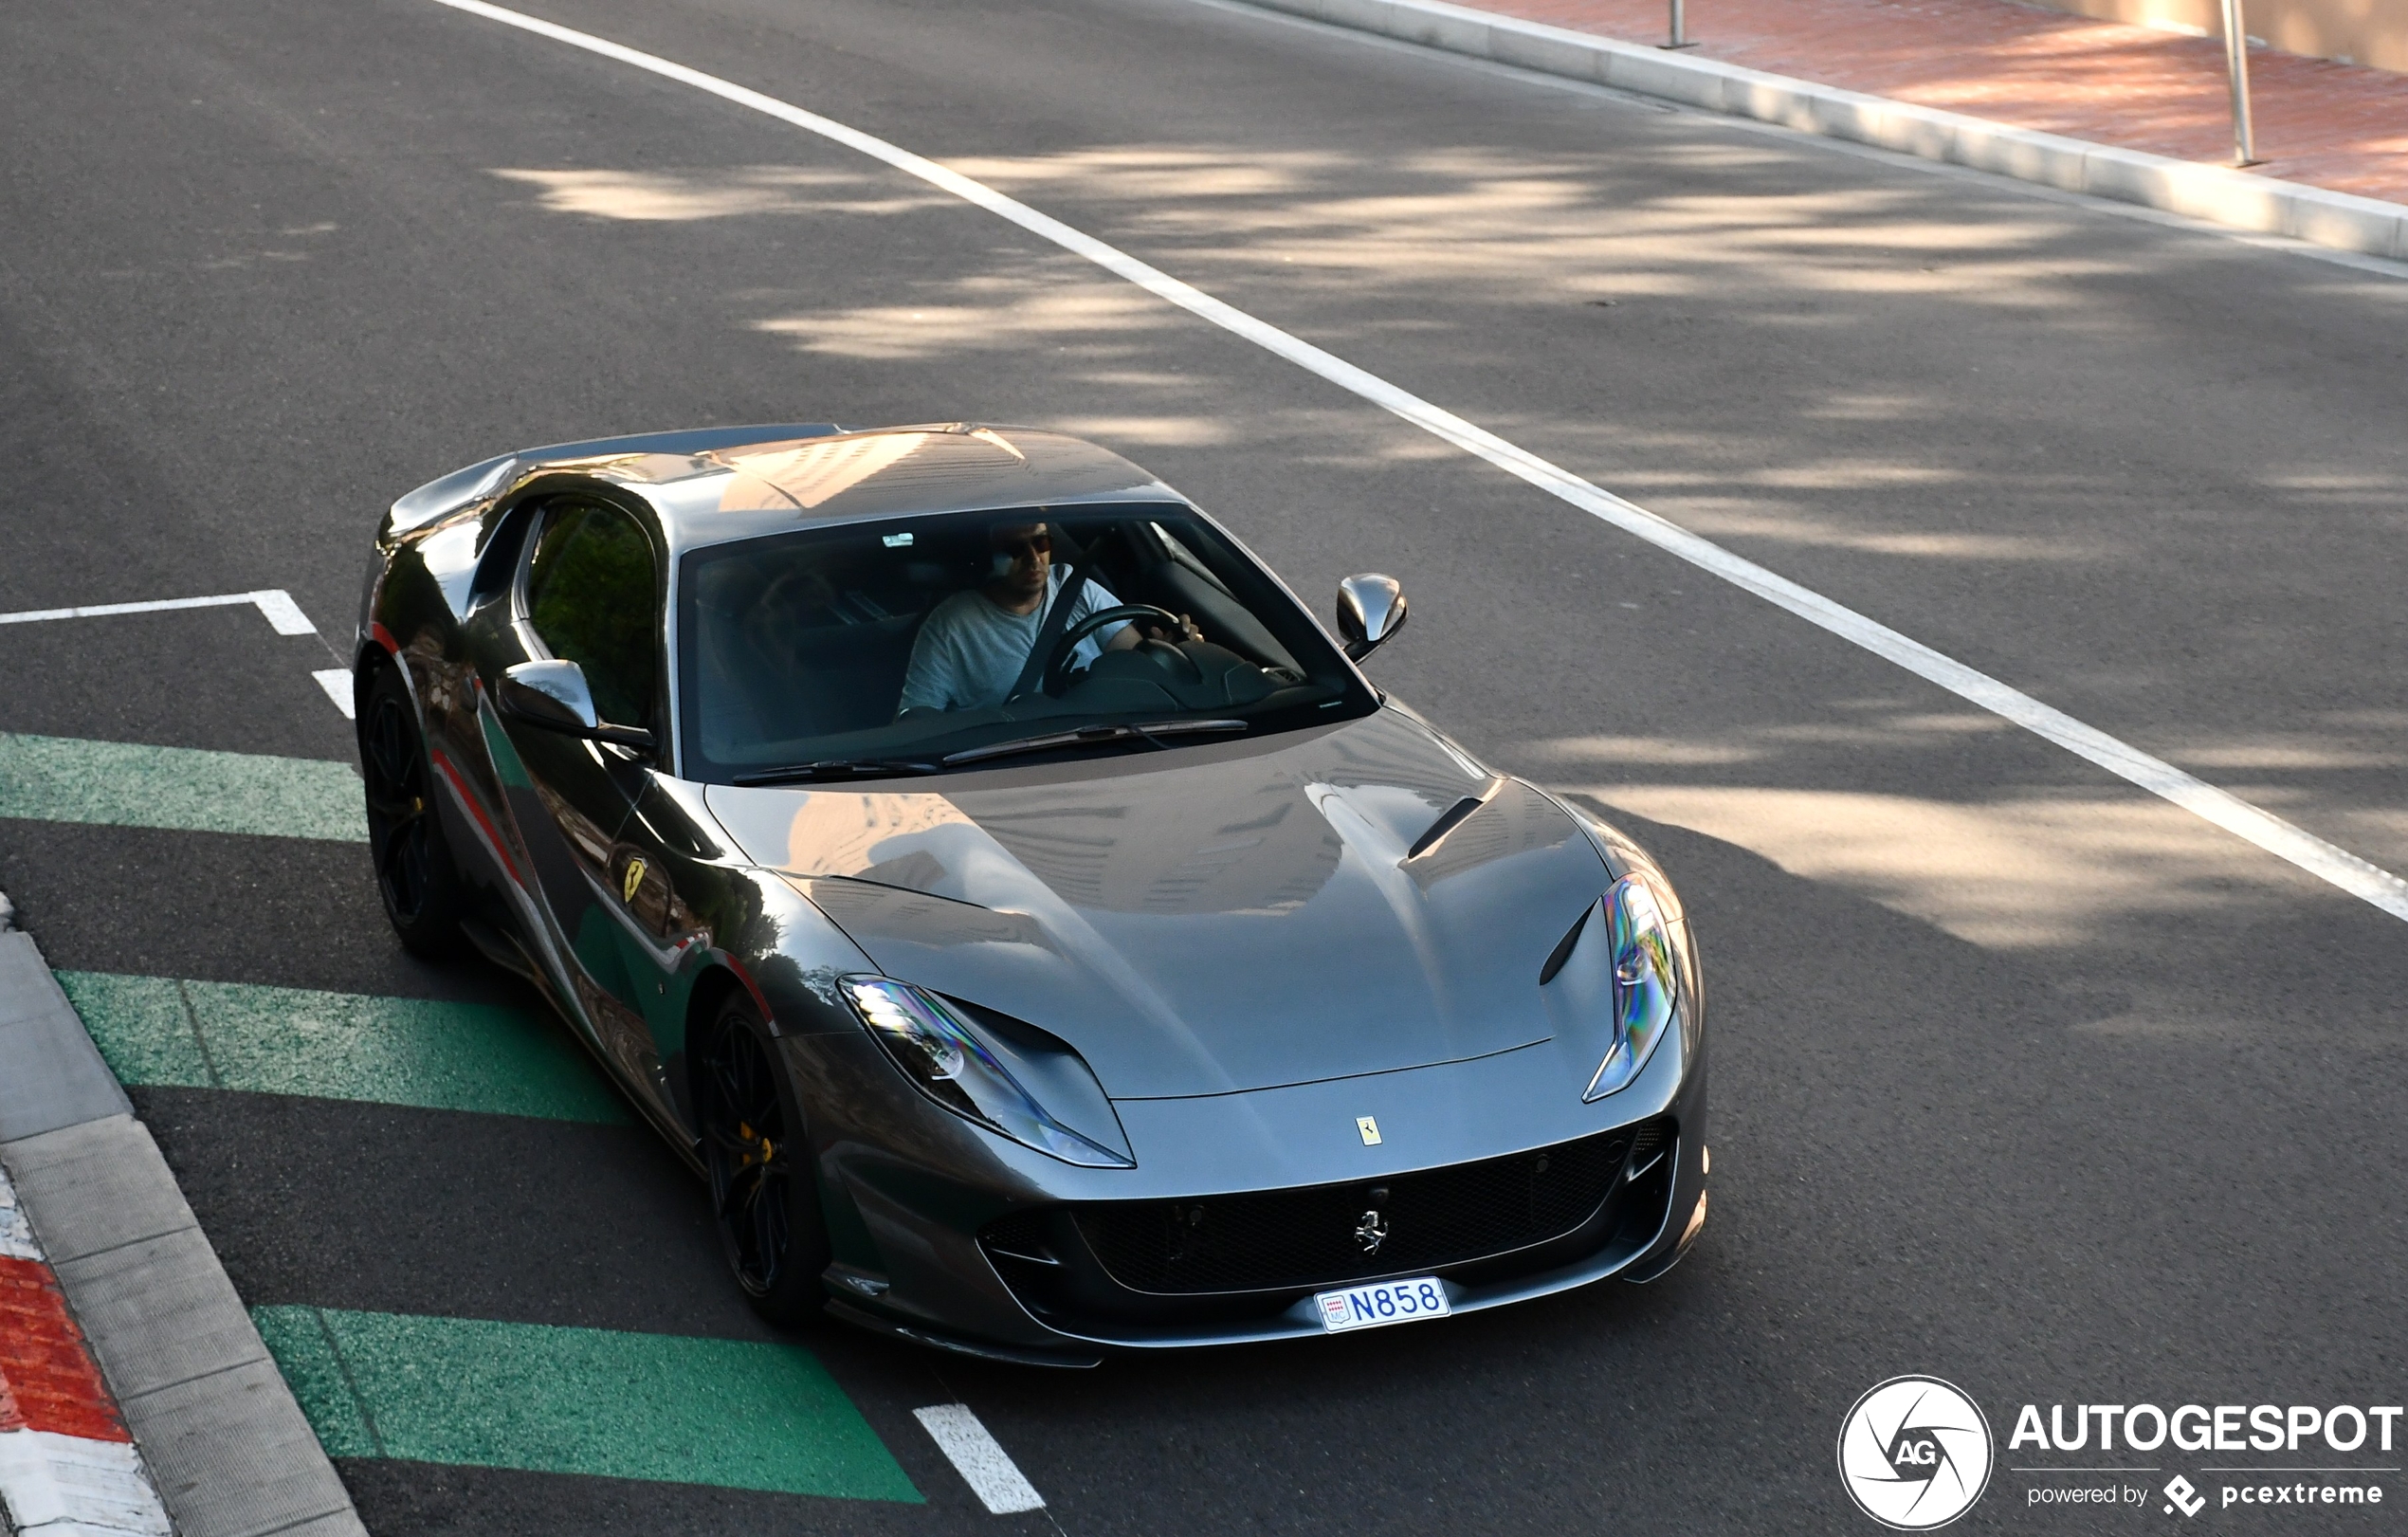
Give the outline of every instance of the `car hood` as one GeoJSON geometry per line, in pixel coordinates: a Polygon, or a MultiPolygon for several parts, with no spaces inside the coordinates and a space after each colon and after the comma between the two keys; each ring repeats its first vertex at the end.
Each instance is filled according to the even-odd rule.
{"type": "Polygon", "coordinates": [[[1472,1059],[1548,1038],[1538,977],[1551,950],[1606,887],[1606,867],[1577,824],[1549,799],[1520,781],[1494,777],[1414,720],[1392,708],[1342,726],[1243,743],[1178,748],[1159,756],[958,776],[923,791],[710,787],[706,802],[750,860],[786,875],[886,974],[1031,1023],[1071,1044],[1116,1100],[1227,1093],[1472,1059]],[[1443,837],[1414,850],[1452,812],[1443,837]]]}

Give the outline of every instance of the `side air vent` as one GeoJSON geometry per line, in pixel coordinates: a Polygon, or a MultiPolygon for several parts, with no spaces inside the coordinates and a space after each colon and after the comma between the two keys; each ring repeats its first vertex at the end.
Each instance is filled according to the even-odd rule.
{"type": "Polygon", "coordinates": [[[1651,1170],[1662,1158],[1667,1148],[1669,1127],[1666,1122],[1660,1119],[1641,1125],[1635,1134],[1626,1167],[1626,1179],[1636,1180],[1651,1170]]]}
{"type": "Polygon", "coordinates": [[[1059,1266],[1061,1262],[1049,1244],[1050,1224],[1048,1212],[1038,1210],[1015,1213],[990,1224],[980,1232],[980,1242],[991,1255],[1047,1266],[1059,1266]]]}

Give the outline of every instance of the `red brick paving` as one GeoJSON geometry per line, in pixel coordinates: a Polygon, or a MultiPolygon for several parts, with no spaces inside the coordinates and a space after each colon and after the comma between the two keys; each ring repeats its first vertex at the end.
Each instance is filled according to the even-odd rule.
{"type": "MultiPolygon", "coordinates": [[[[1703,55],[1761,70],[2084,139],[2198,161],[2230,163],[2232,137],[2222,42],[2066,15],[2001,0],[1687,0],[1686,30],[1703,55]]],[[[2253,48],[2250,63],[2258,174],[2362,195],[2408,203],[2408,75],[2253,48]]],[[[1661,0],[1458,0],[1493,11],[1633,42],[1662,43],[1667,36],[1668,8],[1661,0]]]]}
{"type": "Polygon", "coordinates": [[[0,1254],[0,1430],[23,1428],[100,1440],[125,1442],[131,1439],[46,1264],[0,1254]]]}

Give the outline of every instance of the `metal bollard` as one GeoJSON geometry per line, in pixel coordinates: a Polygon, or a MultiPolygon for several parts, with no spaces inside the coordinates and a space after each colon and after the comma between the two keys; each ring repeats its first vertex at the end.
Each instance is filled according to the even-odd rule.
{"type": "MultiPolygon", "coordinates": [[[[2260,163],[2254,155],[2248,76],[2248,40],[2244,11],[2244,0],[2222,0],[2222,20],[2227,59],[2234,138],[2234,164],[2239,168],[2260,163]]],[[[1680,0],[1674,0],[1676,14],[1680,0]]]]}
{"type": "Polygon", "coordinates": [[[1669,0],[1669,39],[1663,46],[1668,49],[1684,49],[1695,46],[1686,37],[1685,0],[1669,0]]]}

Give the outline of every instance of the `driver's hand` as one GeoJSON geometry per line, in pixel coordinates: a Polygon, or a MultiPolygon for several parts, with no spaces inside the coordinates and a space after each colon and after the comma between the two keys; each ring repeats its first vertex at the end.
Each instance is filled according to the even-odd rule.
{"type": "Polygon", "coordinates": [[[1203,633],[1189,614],[1182,613],[1177,616],[1179,628],[1175,643],[1202,643],[1204,639],[1203,633]]]}

